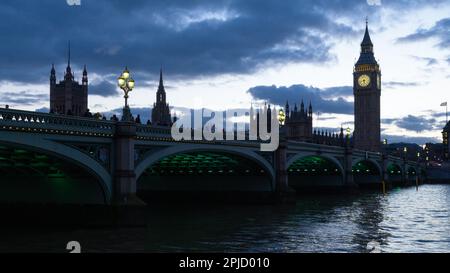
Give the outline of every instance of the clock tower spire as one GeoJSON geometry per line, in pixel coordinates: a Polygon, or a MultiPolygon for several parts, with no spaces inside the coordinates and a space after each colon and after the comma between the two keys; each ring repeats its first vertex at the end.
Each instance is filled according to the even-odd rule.
{"type": "Polygon", "coordinates": [[[373,44],[369,32],[368,22],[366,18],[366,27],[363,39],[361,43],[361,50],[359,58],[355,65],[353,73],[354,79],[354,119],[355,127],[353,139],[355,148],[361,150],[378,152],[380,149],[380,108],[381,86],[381,73],[380,68],[374,56],[373,44]]]}

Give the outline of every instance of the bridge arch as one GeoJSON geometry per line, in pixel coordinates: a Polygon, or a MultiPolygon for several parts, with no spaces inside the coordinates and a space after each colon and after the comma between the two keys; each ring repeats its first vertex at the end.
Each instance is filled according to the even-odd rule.
{"type": "Polygon", "coordinates": [[[288,160],[286,165],[287,169],[289,185],[298,190],[310,188],[314,189],[324,187],[341,186],[344,182],[344,169],[341,163],[335,157],[324,154],[311,153],[307,152],[300,152],[288,160]]]}
{"type": "Polygon", "coordinates": [[[415,167],[411,166],[407,166],[407,174],[410,176],[414,176],[418,175],[418,173],[415,167]]]}
{"type": "Polygon", "coordinates": [[[352,165],[352,171],[354,182],[363,187],[378,187],[382,180],[383,171],[378,162],[372,159],[362,159],[354,159],[352,165]]]}
{"type": "Polygon", "coordinates": [[[395,162],[390,162],[387,164],[387,168],[386,173],[389,175],[403,175],[403,171],[401,165],[395,162]]]}
{"type": "Polygon", "coordinates": [[[177,155],[199,153],[205,152],[206,153],[215,153],[233,155],[250,161],[256,164],[263,169],[266,174],[268,174],[270,182],[270,187],[273,191],[275,187],[275,172],[273,167],[265,158],[253,151],[241,147],[229,146],[197,144],[191,144],[189,145],[178,145],[166,148],[149,155],[138,164],[135,168],[136,179],[139,180],[146,170],[155,164],[168,157],[177,155]]]}
{"type": "Polygon", "coordinates": [[[401,166],[401,165],[394,161],[389,161],[387,165],[386,170],[387,177],[389,182],[393,183],[395,185],[401,185],[403,181],[404,172],[401,166]]]}
{"type": "Polygon", "coordinates": [[[112,178],[108,171],[98,162],[87,154],[63,144],[43,138],[37,138],[31,134],[14,134],[2,133],[0,136],[0,144],[9,147],[21,149],[57,158],[69,163],[71,163],[81,168],[94,177],[99,183],[104,195],[104,202],[108,204],[111,202],[112,192],[112,178]]]}
{"type": "Polygon", "coordinates": [[[324,154],[320,154],[320,155],[316,153],[312,153],[300,152],[288,160],[286,165],[288,169],[294,162],[295,162],[300,159],[310,157],[318,157],[323,158],[329,161],[334,163],[342,175],[345,173],[342,164],[335,157],[324,154]]]}
{"type": "Polygon", "coordinates": [[[370,168],[371,171],[375,171],[380,175],[382,175],[383,171],[381,166],[380,165],[376,160],[368,158],[369,159],[359,158],[355,158],[357,159],[353,159],[352,166],[353,168],[359,164],[361,163],[362,164],[370,168]]]}

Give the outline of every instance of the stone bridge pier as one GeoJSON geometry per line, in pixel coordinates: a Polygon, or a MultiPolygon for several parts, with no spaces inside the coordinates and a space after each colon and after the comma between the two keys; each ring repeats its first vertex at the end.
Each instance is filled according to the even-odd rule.
{"type": "Polygon", "coordinates": [[[116,130],[114,138],[113,155],[115,164],[114,168],[113,189],[114,189],[113,196],[113,204],[117,205],[130,204],[141,204],[142,202],[137,198],[136,193],[137,188],[134,162],[135,156],[134,152],[136,133],[136,124],[133,122],[121,121],[116,124],[116,130]]]}
{"type": "Polygon", "coordinates": [[[353,163],[352,165],[353,159],[353,149],[347,145],[346,144],[345,151],[345,155],[344,166],[345,164],[344,172],[345,170],[344,179],[345,187],[348,188],[356,188],[357,186],[358,185],[354,182],[353,171],[352,173],[353,163]]]}

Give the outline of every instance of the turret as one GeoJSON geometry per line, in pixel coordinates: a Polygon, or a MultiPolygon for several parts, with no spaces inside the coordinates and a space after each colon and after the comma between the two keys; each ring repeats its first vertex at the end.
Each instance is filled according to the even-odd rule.
{"type": "Polygon", "coordinates": [[[371,40],[368,28],[368,21],[366,18],[366,25],[365,34],[363,40],[361,44],[361,51],[362,53],[366,53],[373,52],[373,44],[371,40]]]}
{"type": "Polygon", "coordinates": [[[74,76],[73,72],[72,74],[70,63],[71,59],[70,44],[70,40],[69,42],[68,49],[68,63],[66,68],[65,75],[64,77],[66,81],[70,81],[73,80],[74,76]]]}
{"type": "Polygon", "coordinates": [[[309,106],[309,110],[308,111],[309,117],[312,117],[313,112],[312,108],[312,104],[310,100],[309,106]]]}
{"type": "Polygon", "coordinates": [[[172,119],[170,113],[169,105],[166,102],[166,94],[163,79],[163,75],[162,68],[161,66],[160,72],[159,83],[158,88],[156,94],[156,101],[153,106],[151,117],[152,117],[152,124],[155,125],[170,126],[172,123],[172,119]]]}
{"type": "Polygon", "coordinates": [[[166,103],[166,96],[165,89],[163,81],[163,77],[162,66],[160,70],[160,75],[159,84],[157,92],[157,99],[156,101],[161,103],[164,104],[166,103]]]}
{"type": "Polygon", "coordinates": [[[285,111],[286,115],[285,113],[286,119],[289,119],[290,114],[289,105],[288,101],[286,101],[285,111]]]}
{"type": "Polygon", "coordinates": [[[364,37],[361,43],[361,49],[360,56],[355,66],[366,65],[378,65],[376,60],[374,56],[373,44],[369,33],[368,25],[368,21],[366,19],[366,27],[364,37]]]}
{"type": "Polygon", "coordinates": [[[55,85],[56,83],[56,74],[54,64],[52,64],[51,72],[50,77],[50,83],[51,85],[55,85]]]}
{"type": "Polygon", "coordinates": [[[82,81],[82,85],[87,86],[88,84],[88,78],[86,66],[85,64],[84,67],[82,81]]]}

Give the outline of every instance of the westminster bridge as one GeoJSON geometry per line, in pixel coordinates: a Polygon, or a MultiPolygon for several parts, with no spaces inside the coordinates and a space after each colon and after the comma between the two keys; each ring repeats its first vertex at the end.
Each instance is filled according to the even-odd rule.
{"type": "Polygon", "coordinates": [[[281,137],[279,148],[274,152],[261,152],[259,143],[247,141],[176,141],[171,138],[170,128],[138,124],[134,122],[111,121],[0,108],[0,202],[33,202],[99,204],[123,204],[140,202],[135,193],[144,192],[196,191],[207,194],[215,192],[259,192],[280,195],[293,189],[299,191],[310,188],[355,188],[369,186],[381,189],[382,185],[415,183],[423,173],[421,165],[415,162],[378,153],[355,150],[348,145],[329,145],[285,140],[281,137]]]}

